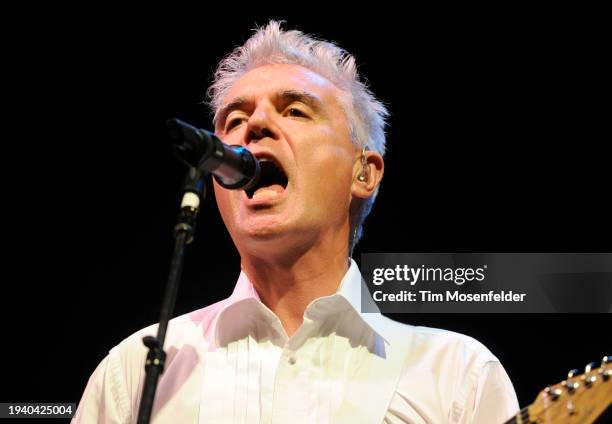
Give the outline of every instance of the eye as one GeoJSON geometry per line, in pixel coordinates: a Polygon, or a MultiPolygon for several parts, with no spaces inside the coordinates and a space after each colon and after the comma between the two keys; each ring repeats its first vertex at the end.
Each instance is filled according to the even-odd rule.
{"type": "Polygon", "coordinates": [[[244,121],[247,120],[243,117],[236,117],[229,120],[226,125],[225,131],[227,132],[238,126],[244,121]]]}
{"type": "Polygon", "coordinates": [[[287,115],[293,117],[307,117],[306,113],[305,113],[301,110],[299,108],[293,107],[291,107],[287,109],[287,115]]]}

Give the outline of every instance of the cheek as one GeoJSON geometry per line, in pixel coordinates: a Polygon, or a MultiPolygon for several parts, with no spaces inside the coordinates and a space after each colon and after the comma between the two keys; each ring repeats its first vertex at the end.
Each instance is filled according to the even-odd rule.
{"type": "Polygon", "coordinates": [[[314,167],[333,173],[340,178],[344,175],[350,175],[354,157],[354,147],[347,134],[341,133],[340,130],[326,129],[321,131],[317,143],[313,143],[312,148],[307,158],[310,160],[314,167]]]}
{"type": "Polygon", "coordinates": [[[304,155],[305,168],[309,170],[306,176],[306,183],[316,190],[319,197],[325,196],[330,198],[333,202],[339,202],[344,198],[349,199],[352,176],[354,154],[352,145],[347,146],[343,144],[335,142],[328,138],[326,142],[318,143],[304,155]]]}
{"type": "Polygon", "coordinates": [[[339,180],[350,179],[353,162],[353,154],[348,154],[346,150],[343,148],[335,146],[331,146],[316,152],[313,156],[313,165],[326,174],[335,176],[334,180],[339,180]]]}

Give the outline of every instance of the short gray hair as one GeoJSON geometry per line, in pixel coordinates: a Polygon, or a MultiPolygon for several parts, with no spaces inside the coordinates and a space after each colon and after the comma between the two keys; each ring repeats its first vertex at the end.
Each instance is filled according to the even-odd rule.
{"type": "MultiPolygon", "coordinates": [[[[285,31],[281,27],[281,22],[271,20],[266,26],[255,29],[255,33],[241,46],[236,48],[220,62],[215,72],[213,82],[208,91],[209,103],[214,113],[214,122],[219,118],[217,114],[228,92],[237,80],[252,69],[269,64],[289,64],[302,66],[325,77],[345,93],[346,97],[343,101],[349,123],[352,142],[359,149],[365,147],[384,156],[386,143],[385,133],[386,119],[389,113],[384,104],[375,98],[365,82],[359,76],[355,59],[351,54],[333,43],[321,40],[296,30],[285,31]]],[[[364,201],[358,201],[351,209],[351,231],[348,248],[351,252],[361,237],[363,229],[363,223],[370,212],[378,192],[377,189],[373,196],[364,201]]]]}

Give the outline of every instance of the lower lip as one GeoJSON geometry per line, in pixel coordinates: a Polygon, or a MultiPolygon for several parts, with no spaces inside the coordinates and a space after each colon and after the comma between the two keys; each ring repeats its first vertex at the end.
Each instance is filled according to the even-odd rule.
{"type": "Polygon", "coordinates": [[[288,184],[281,192],[277,192],[273,190],[263,189],[264,191],[260,192],[257,197],[249,198],[244,190],[242,193],[243,199],[247,206],[252,207],[271,206],[280,202],[286,197],[289,188],[288,184]]]}

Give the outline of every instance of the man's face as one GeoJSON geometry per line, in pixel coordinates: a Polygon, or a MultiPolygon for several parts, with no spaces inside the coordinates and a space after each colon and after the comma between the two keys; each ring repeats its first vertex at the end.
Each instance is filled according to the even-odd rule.
{"type": "Polygon", "coordinates": [[[359,155],[350,138],[348,121],[340,101],[342,92],[329,81],[318,74],[300,66],[280,64],[258,67],[241,77],[228,92],[217,118],[216,133],[227,144],[245,146],[262,161],[262,183],[255,191],[227,190],[215,183],[215,194],[222,217],[238,249],[249,247],[262,248],[272,243],[276,249],[301,243],[305,244],[339,234],[345,236],[344,243],[348,242],[348,218],[354,167],[359,155]]]}

